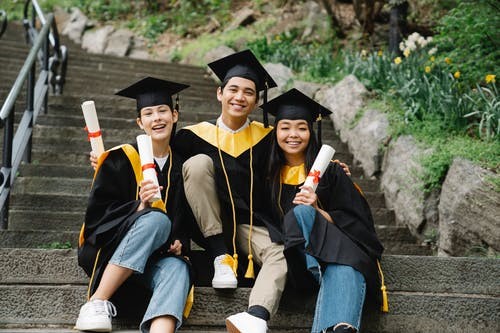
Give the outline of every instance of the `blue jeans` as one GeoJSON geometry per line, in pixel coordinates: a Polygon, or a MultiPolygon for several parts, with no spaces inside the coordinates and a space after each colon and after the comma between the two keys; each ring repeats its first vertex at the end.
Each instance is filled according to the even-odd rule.
{"type": "MultiPolygon", "coordinates": [[[[323,265],[323,273],[319,277],[320,288],[317,299],[313,324],[311,333],[319,333],[328,328],[340,323],[347,323],[359,330],[366,291],[366,285],[365,280],[362,274],[349,266],[330,263],[323,265]]],[[[305,246],[309,245],[310,235],[315,217],[316,211],[313,206],[299,205],[294,208],[294,214],[306,240],[305,246]]],[[[313,259],[317,262],[315,258],[306,254],[306,261],[308,265],[314,264],[313,259]],[[307,257],[311,257],[308,261],[307,257]]]]}
{"type": "Polygon", "coordinates": [[[137,281],[152,291],[152,296],[140,326],[141,332],[148,333],[152,318],[169,315],[177,319],[177,329],[181,326],[183,310],[190,286],[189,281],[189,268],[183,260],[175,257],[166,257],[153,260],[149,258],[153,252],[166,242],[170,234],[171,228],[171,222],[165,214],[156,211],[152,211],[141,216],[134,222],[116,249],[109,263],[135,270],[131,278],[137,281]]]}

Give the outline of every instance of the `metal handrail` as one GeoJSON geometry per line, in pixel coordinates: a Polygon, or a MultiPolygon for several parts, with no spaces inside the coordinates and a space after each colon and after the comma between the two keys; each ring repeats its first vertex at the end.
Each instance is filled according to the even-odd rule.
{"type": "MultiPolygon", "coordinates": [[[[49,40],[53,50],[54,54],[50,57],[49,62],[50,73],[49,74],[49,81],[52,87],[52,92],[55,94],[62,94],[66,76],[68,55],[66,46],[60,44],[60,40],[55,20],[52,20],[52,28],[49,34],[49,40]]],[[[38,34],[35,22],[36,22],[35,18],[36,16],[43,26],[47,21],[40,6],[36,0],[26,0],[24,8],[24,13],[23,24],[26,30],[26,39],[28,43],[32,44],[38,34]],[[28,13],[31,7],[33,13],[30,20],[28,13]]]]}
{"type": "Polygon", "coordinates": [[[49,68],[49,33],[54,21],[54,14],[49,14],[46,19],[46,23],[42,27],[36,38],[25,62],[16,79],[14,84],[0,110],[0,127],[4,127],[3,156],[3,164],[0,170],[0,229],[6,229],[8,224],[8,216],[10,192],[19,167],[22,161],[31,162],[31,144],[33,125],[41,111],[47,111],[47,107],[49,68]],[[27,80],[26,108],[14,134],[14,122],[15,104],[27,80]],[[41,69],[35,83],[35,73],[37,60],[39,52],[42,56],[41,69]]]}
{"type": "Polygon", "coordinates": [[[6,30],[8,21],[8,20],[6,12],[4,10],[0,10],[0,21],[1,19],[0,28],[0,39],[6,30]]]}

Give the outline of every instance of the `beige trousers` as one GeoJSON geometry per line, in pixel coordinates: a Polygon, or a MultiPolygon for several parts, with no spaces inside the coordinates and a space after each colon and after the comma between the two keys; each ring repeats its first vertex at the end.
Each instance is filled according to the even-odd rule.
{"type": "MultiPolygon", "coordinates": [[[[287,265],[283,253],[283,245],[278,244],[271,241],[268,231],[265,227],[255,226],[252,228],[251,243],[253,259],[261,268],[251,292],[249,300],[249,306],[258,305],[267,309],[271,315],[275,314],[279,306],[280,299],[286,283],[287,265]]],[[[190,158],[183,164],[183,173],[185,192],[187,200],[190,205],[202,233],[206,237],[223,233],[219,202],[217,194],[214,177],[214,168],[211,157],[201,154],[190,158]]],[[[236,245],[239,252],[248,255],[248,238],[250,229],[250,225],[242,224],[237,227],[236,245]]]]}

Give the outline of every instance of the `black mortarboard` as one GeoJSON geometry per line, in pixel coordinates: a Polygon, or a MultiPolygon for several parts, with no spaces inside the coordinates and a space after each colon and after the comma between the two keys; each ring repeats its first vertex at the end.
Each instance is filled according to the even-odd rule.
{"type": "MultiPolygon", "coordinates": [[[[137,111],[140,116],[140,110],[145,107],[159,105],[163,104],[168,105],[173,109],[172,95],[176,94],[189,87],[189,85],[168,81],[151,77],[146,77],[119,91],[115,95],[136,99],[137,103],[137,111]]],[[[176,102],[175,109],[179,111],[179,107],[176,102]]]]}
{"type": "Polygon", "coordinates": [[[286,119],[294,120],[303,119],[312,124],[317,121],[318,125],[318,142],[321,146],[321,118],[330,115],[332,112],[298,90],[293,88],[261,106],[266,111],[275,116],[275,124],[277,124],[279,120],[286,119]]]}
{"type": "MultiPolygon", "coordinates": [[[[278,86],[272,78],[255,56],[250,50],[245,50],[230,55],[210,63],[208,65],[224,85],[231,77],[242,77],[253,81],[256,86],[257,92],[264,91],[264,103],[267,103],[267,89],[278,86]]],[[[266,128],[268,126],[267,113],[264,111],[264,124],[266,128]]]]}

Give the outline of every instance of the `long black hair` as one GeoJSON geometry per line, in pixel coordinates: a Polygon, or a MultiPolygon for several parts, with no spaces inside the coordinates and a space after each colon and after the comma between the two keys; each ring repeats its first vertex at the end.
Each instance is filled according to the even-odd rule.
{"type": "MultiPolygon", "coordinates": [[[[279,196],[281,177],[281,168],[286,165],[286,160],[284,154],[277,141],[277,127],[278,123],[276,123],[272,131],[271,138],[271,145],[267,174],[269,187],[270,185],[271,201],[275,209],[281,214],[282,213],[279,208],[280,203],[279,200],[279,196]]],[[[310,138],[305,153],[305,162],[306,174],[309,172],[319,151],[319,147],[315,133],[311,122],[307,122],[310,134],[310,138]]]]}

